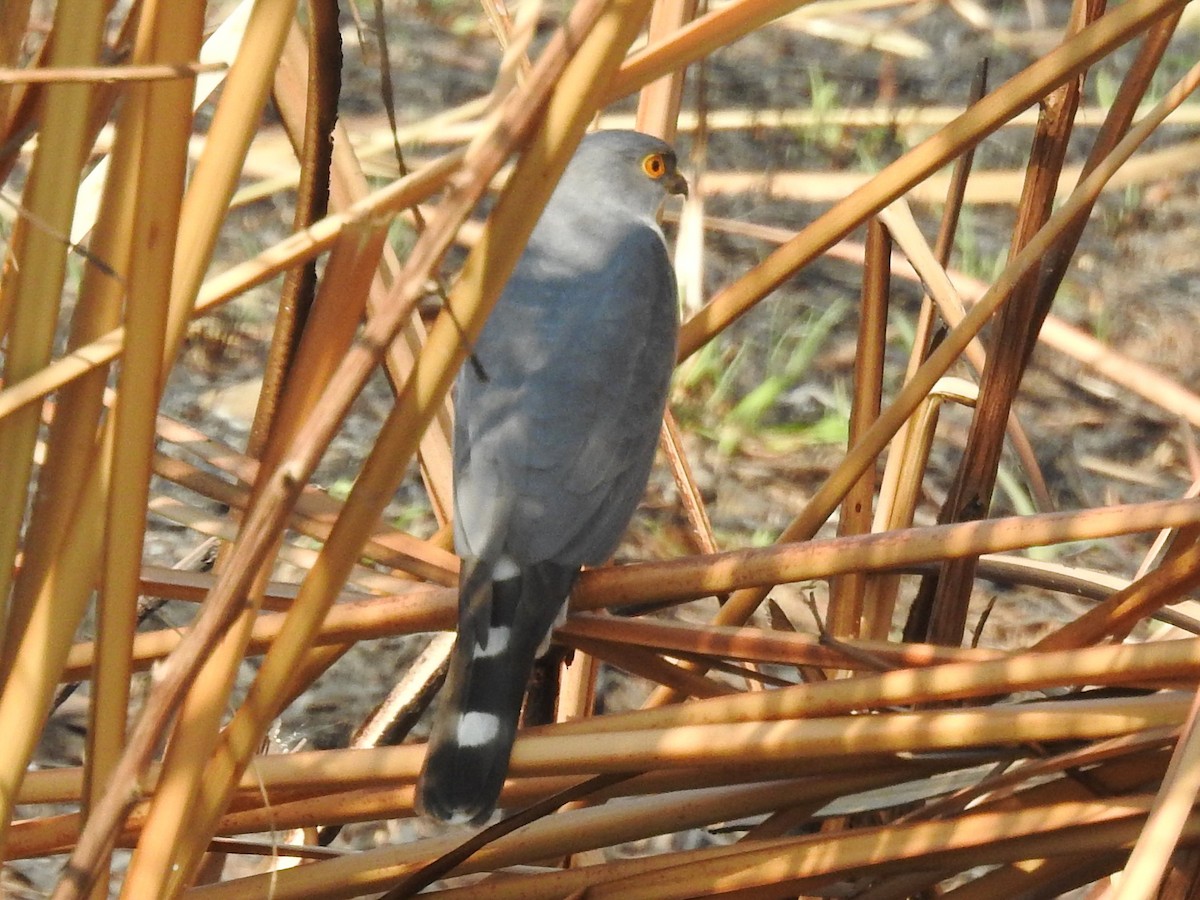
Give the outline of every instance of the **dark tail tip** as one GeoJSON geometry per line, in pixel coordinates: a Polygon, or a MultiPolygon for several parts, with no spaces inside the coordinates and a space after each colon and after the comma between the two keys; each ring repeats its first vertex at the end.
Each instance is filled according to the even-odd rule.
{"type": "MultiPolygon", "coordinates": [[[[418,813],[444,822],[458,824],[481,824],[487,821],[494,812],[504,780],[507,766],[497,765],[494,756],[498,748],[492,747],[490,754],[479,753],[486,748],[467,748],[457,744],[449,746],[433,743],[430,747],[416,788],[416,806],[418,813]]],[[[503,762],[507,763],[507,756],[500,747],[503,762]]]]}
{"type": "Polygon", "coordinates": [[[506,776],[525,689],[539,642],[546,635],[578,571],[547,562],[522,569],[520,576],[492,582],[490,568],[477,577],[478,567],[467,561],[460,602],[460,630],[450,664],[440,706],[434,718],[424,765],[417,787],[417,810],[441,821],[479,824],[492,817],[506,776]]]}

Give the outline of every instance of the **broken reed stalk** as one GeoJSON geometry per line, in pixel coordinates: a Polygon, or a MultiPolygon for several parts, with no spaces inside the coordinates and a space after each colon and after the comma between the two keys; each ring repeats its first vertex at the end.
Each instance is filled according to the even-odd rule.
{"type": "MultiPolygon", "coordinates": [[[[989,506],[1002,444],[998,431],[1009,416],[1015,394],[1065,270],[1064,262],[1072,257],[1085,219],[1080,218],[1073,234],[1067,233],[1044,267],[1032,271],[1014,291],[1015,303],[1006,304],[997,321],[994,349],[980,387],[980,395],[960,469],[939,521],[960,521],[981,516],[989,506]]],[[[1020,207],[1010,253],[1014,253],[1049,216],[1082,92],[1082,77],[1054,92],[1043,107],[1044,126],[1035,133],[1028,178],[1020,207]]],[[[937,642],[954,643],[961,641],[974,575],[974,564],[969,558],[944,565],[936,579],[926,579],[913,612],[928,617],[928,633],[937,642]]],[[[1133,111],[1141,101],[1178,17],[1173,14],[1155,27],[1143,45],[1136,64],[1129,68],[1119,98],[1083,170],[1086,174],[1128,128],[1133,111]]],[[[1073,9],[1073,21],[1078,25],[1096,16],[1103,4],[1079,2],[1073,9]]],[[[917,622],[913,635],[925,632],[917,622]]]]}
{"type": "MultiPolygon", "coordinates": [[[[1034,266],[1014,286],[1010,297],[997,314],[988,361],[984,367],[967,440],[949,495],[939,514],[939,522],[964,521],[986,518],[1004,444],[1004,435],[1025,367],[1050,303],[1037,292],[1038,267],[1034,266]]],[[[1085,70],[1042,99],[1039,122],[1035,131],[1009,252],[1010,261],[1049,219],[1083,87],[1085,70]]],[[[975,573],[973,560],[965,558],[945,563],[937,574],[925,576],[911,608],[904,634],[914,640],[933,638],[934,642],[956,645],[962,642],[975,573]]],[[[1075,0],[1069,17],[1068,34],[1076,33],[1103,12],[1104,0],[1075,0]]]]}
{"type": "MultiPolygon", "coordinates": [[[[855,355],[854,390],[848,428],[848,445],[853,446],[879,414],[882,401],[890,285],[891,239],[882,223],[873,218],[868,225],[857,347],[855,355]]],[[[867,573],[852,572],[831,580],[826,628],[834,637],[858,637],[863,632],[867,573]]],[[[872,504],[877,489],[875,468],[867,467],[843,498],[838,524],[838,536],[870,533],[873,517],[872,504]]]]}

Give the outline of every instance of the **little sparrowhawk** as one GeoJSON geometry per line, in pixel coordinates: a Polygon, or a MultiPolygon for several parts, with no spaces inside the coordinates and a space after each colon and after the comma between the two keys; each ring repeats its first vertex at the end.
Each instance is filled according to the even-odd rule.
{"type": "Polygon", "coordinates": [[[612,130],[586,135],[565,171],[457,381],[454,435],[455,547],[462,560],[459,594],[459,631],[418,787],[419,809],[441,820],[481,823],[493,813],[507,770],[526,684],[537,653],[562,610],[582,566],[603,564],[615,549],[645,489],[656,446],[675,357],[678,323],[676,283],[657,215],[666,196],[688,192],[669,144],[638,132],[612,130]]]}

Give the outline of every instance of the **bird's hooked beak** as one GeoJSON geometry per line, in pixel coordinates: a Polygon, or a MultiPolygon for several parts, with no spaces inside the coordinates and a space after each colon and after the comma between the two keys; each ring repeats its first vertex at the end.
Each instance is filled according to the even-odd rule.
{"type": "Polygon", "coordinates": [[[689,191],[687,181],[682,174],[675,172],[671,172],[662,178],[662,183],[666,191],[670,194],[681,195],[687,199],[689,191]]]}

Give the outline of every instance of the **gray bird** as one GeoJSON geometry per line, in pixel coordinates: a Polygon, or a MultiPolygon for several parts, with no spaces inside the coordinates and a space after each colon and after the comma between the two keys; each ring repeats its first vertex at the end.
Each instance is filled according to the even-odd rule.
{"type": "Polygon", "coordinates": [[[480,823],[492,815],[506,774],[526,685],[539,648],[562,613],[581,566],[602,564],[614,551],[644,491],[652,463],[675,358],[678,324],[676,283],[657,217],[666,195],[688,192],[671,147],[659,139],[633,131],[600,131],[584,137],[532,233],[531,238],[456,384],[454,445],[455,545],[461,559],[458,635],[417,790],[419,810],[444,821],[480,823]]]}

